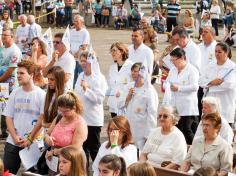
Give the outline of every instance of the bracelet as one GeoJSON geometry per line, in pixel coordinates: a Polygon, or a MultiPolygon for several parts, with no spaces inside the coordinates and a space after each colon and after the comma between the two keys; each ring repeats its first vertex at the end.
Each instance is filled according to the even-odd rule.
{"type": "Polygon", "coordinates": [[[117,147],[119,145],[115,144],[111,144],[111,148],[117,147]]]}
{"type": "Polygon", "coordinates": [[[33,143],[32,138],[31,140],[30,136],[28,136],[27,139],[31,144],[33,143]]]}

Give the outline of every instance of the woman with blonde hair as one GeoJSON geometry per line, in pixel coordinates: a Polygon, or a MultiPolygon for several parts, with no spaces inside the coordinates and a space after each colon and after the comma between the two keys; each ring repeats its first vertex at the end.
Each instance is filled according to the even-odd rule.
{"type": "Polygon", "coordinates": [[[13,29],[13,23],[10,17],[10,13],[9,9],[4,9],[2,14],[2,18],[0,22],[0,24],[2,27],[5,26],[9,28],[13,29]]]}
{"type": "Polygon", "coordinates": [[[221,13],[221,10],[219,4],[218,5],[218,0],[213,0],[212,3],[210,10],[210,11],[212,26],[215,30],[215,33],[217,37],[219,34],[218,29],[218,25],[219,17],[221,13]]]}
{"type": "Polygon", "coordinates": [[[67,146],[69,147],[62,148],[59,155],[59,176],[86,176],[86,158],[83,151],[77,148],[71,146],[67,146]]]}
{"type": "Polygon", "coordinates": [[[187,31],[189,33],[193,33],[194,31],[194,20],[193,15],[191,11],[187,9],[186,11],[185,9],[185,14],[184,19],[183,26],[187,31]]]}
{"type": "Polygon", "coordinates": [[[87,137],[87,126],[85,121],[82,116],[83,110],[82,102],[80,100],[73,92],[67,92],[59,97],[58,100],[58,110],[60,114],[57,118],[55,118],[50,127],[44,139],[46,144],[50,147],[51,147],[51,150],[46,153],[46,158],[50,160],[52,156],[57,156],[60,154],[61,148],[69,146],[73,146],[77,148],[82,150],[82,146],[87,137]]]}
{"type": "Polygon", "coordinates": [[[129,166],[127,170],[127,176],[156,176],[155,170],[154,169],[151,165],[146,162],[139,162],[135,163],[129,166]]]}

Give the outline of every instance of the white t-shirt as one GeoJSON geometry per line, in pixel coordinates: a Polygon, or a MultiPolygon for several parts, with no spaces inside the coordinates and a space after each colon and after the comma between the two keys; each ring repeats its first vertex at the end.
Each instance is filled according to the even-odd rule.
{"type": "MultiPolygon", "coordinates": [[[[40,88],[36,86],[34,86],[32,91],[28,92],[26,92],[20,87],[14,90],[10,95],[10,97],[8,101],[7,100],[7,105],[3,113],[6,116],[13,119],[13,122],[17,135],[21,136],[22,138],[26,138],[29,133],[33,129],[35,124],[36,124],[38,117],[44,112],[44,108],[45,92],[40,88]]],[[[11,136],[10,134],[7,139],[7,142],[11,144],[15,145],[11,136]]]]}
{"type": "Polygon", "coordinates": [[[59,66],[63,68],[66,74],[70,74],[70,78],[66,84],[66,88],[72,90],[73,88],[74,73],[75,67],[75,63],[76,65],[74,57],[67,51],[66,50],[60,58],[59,57],[57,63],[53,66],[59,66]]]}
{"type": "Polygon", "coordinates": [[[81,30],[77,31],[76,29],[72,29],[70,32],[70,45],[72,54],[74,54],[79,50],[80,46],[85,44],[89,45],[90,43],[90,35],[86,28],[82,28],[81,30]]]}
{"type": "Polygon", "coordinates": [[[187,154],[187,145],[184,136],[180,130],[177,127],[173,126],[173,131],[169,134],[164,136],[161,132],[161,127],[159,127],[155,129],[151,132],[149,136],[142,152],[147,154],[148,162],[154,166],[160,166],[163,161],[170,161],[173,163],[177,164],[181,164],[182,162],[185,158],[187,154]]]}
{"type": "Polygon", "coordinates": [[[100,147],[97,155],[96,158],[93,163],[92,167],[93,171],[94,171],[93,176],[97,176],[99,175],[99,171],[98,169],[99,163],[102,157],[109,154],[114,154],[118,156],[123,158],[125,160],[126,166],[127,167],[132,164],[136,162],[137,162],[137,149],[135,145],[130,144],[123,148],[120,147],[122,146],[118,146],[113,148],[110,148],[112,147],[106,148],[106,146],[108,142],[109,141],[105,141],[100,147]]]}
{"type": "Polygon", "coordinates": [[[29,29],[30,25],[28,24],[24,25],[26,26],[19,25],[16,30],[16,38],[18,42],[18,46],[21,50],[23,47],[23,46],[27,41],[28,37],[29,29]],[[26,41],[26,42],[22,42],[22,41],[26,41]]]}

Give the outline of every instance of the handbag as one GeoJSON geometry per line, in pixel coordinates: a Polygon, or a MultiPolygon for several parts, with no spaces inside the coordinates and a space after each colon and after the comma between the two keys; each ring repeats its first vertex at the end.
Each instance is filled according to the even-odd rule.
{"type": "Polygon", "coordinates": [[[103,16],[109,16],[110,14],[109,13],[109,9],[105,8],[103,8],[101,14],[103,16]]]}

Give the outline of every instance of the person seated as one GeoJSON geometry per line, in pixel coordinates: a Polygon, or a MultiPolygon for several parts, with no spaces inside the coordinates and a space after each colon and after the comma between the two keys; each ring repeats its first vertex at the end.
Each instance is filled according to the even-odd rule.
{"type": "Polygon", "coordinates": [[[67,146],[67,147],[61,149],[59,156],[59,174],[58,176],[74,175],[81,176],[86,176],[86,157],[84,151],[75,147],[71,146],[67,146]]]}
{"type": "Polygon", "coordinates": [[[124,158],[118,156],[113,154],[108,154],[110,155],[104,155],[106,156],[102,157],[99,163],[99,175],[102,176],[126,176],[126,164],[124,158]]]}
{"type": "Polygon", "coordinates": [[[162,10],[159,4],[158,4],[155,11],[152,13],[152,17],[151,24],[156,31],[157,32],[162,33],[166,32],[166,18],[162,12],[162,10]]]}
{"type": "Polygon", "coordinates": [[[191,11],[187,9],[186,11],[185,9],[185,14],[183,23],[183,27],[186,29],[189,34],[194,32],[194,20],[193,15],[191,11]]]}
{"type": "Polygon", "coordinates": [[[228,172],[231,172],[233,164],[233,150],[230,144],[227,143],[219,134],[220,129],[222,124],[220,115],[217,113],[212,113],[204,115],[203,114],[202,120],[203,136],[201,136],[197,138],[193,141],[192,145],[189,150],[184,162],[181,165],[180,170],[186,172],[188,172],[190,169],[194,171],[204,166],[210,166],[217,170],[219,176],[227,175],[228,172]]]}
{"type": "MultiPolygon", "coordinates": [[[[214,97],[204,97],[202,100],[202,112],[203,114],[212,113],[219,113],[220,115],[220,103],[218,99],[214,97]]],[[[221,116],[221,119],[222,125],[219,132],[219,135],[224,139],[230,144],[232,144],[234,134],[232,129],[229,124],[225,118],[221,116]]],[[[198,137],[203,135],[202,126],[202,121],[200,121],[196,132],[194,138],[198,137]]]]}
{"type": "Polygon", "coordinates": [[[166,163],[164,167],[171,169],[177,169],[183,161],[187,153],[187,145],[184,136],[180,130],[175,126],[178,121],[179,117],[177,113],[177,110],[170,106],[162,106],[160,109],[158,117],[160,127],[158,127],[151,132],[147,139],[147,141],[144,146],[144,148],[140,156],[140,160],[142,161],[146,161],[152,165],[155,166],[160,166],[165,163],[166,163]]]}
{"type": "Polygon", "coordinates": [[[156,176],[155,170],[154,169],[151,165],[146,162],[138,162],[136,163],[135,163],[128,167],[127,171],[127,175],[130,176],[156,176]]]}
{"type": "Polygon", "coordinates": [[[116,14],[114,18],[115,22],[115,27],[116,29],[120,29],[124,26],[126,28],[130,27],[129,26],[128,21],[128,15],[127,8],[126,10],[123,6],[123,4],[120,4],[117,9],[117,10],[116,14]]]}
{"type": "Polygon", "coordinates": [[[131,12],[129,16],[129,22],[130,26],[137,27],[138,27],[139,23],[141,19],[141,14],[139,8],[137,4],[134,4],[134,6],[131,10],[131,12]]]}
{"type": "Polygon", "coordinates": [[[137,149],[133,144],[132,136],[129,123],[126,117],[122,116],[119,116],[112,118],[109,122],[107,129],[108,139],[108,141],[104,142],[99,149],[98,153],[94,162],[92,166],[93,170],[94,171],[93,176],[98,176],[99,174],[99,163],[102,157],[109,154],[114,154],[120,157],[123,157],[127,166],[127,167],[133,163],[137,162],[137,149]]]}
{"type": "Polygon", "coordinates": [[[200,168],[193,173],[193,176],[217,176],[217,174],[216,170],[212,167],[202,167],[200,168]]]}
{"type": "Polygon", "coordinates": [[[143,43],[149,47],[152,48],[156,48],[157,42],[157,34],[153,27],[149,25],[147,18],[142,18],[140,22],[141,25],[140,26],[144,33],[144,39],[143,43]]]}

